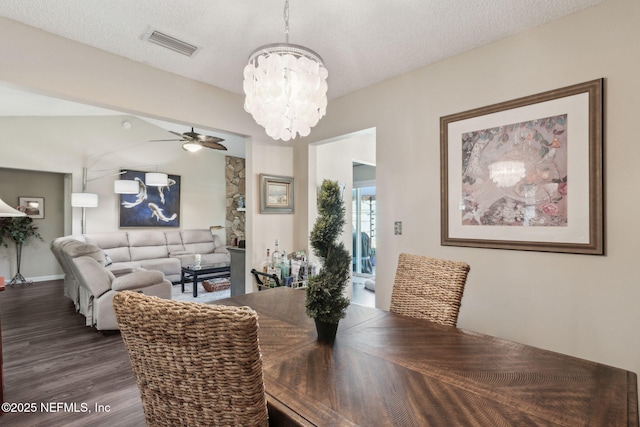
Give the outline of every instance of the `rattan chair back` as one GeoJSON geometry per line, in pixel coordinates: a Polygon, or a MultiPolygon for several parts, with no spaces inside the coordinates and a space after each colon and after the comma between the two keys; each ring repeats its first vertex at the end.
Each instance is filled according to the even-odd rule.
{"type": "Polygon", "coordinates": [[[140,392],[147,426],[268,426],[268,418],[263,376],[262,358],[259,347],[257,313],[248,307],[235,307],[174,301],[126,291],[116,294],[113,302],[122,337],[130,358],[140,392]]]}
{"type": "Polygon", "coordinates": [[[396,313],[417,318],[426,319],[443,325],[456,326],[461,302],[468,273],[471,267],[466,263],[432,258],[424,256],[401,253],[399,258],[391,300],[390,311],[396,313]]]}

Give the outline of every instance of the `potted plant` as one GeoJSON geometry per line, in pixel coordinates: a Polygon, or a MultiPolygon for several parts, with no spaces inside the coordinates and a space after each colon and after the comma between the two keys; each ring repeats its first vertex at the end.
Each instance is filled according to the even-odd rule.
{"type": "Polygon", "coordinates": [[[342,242],[337,241],[346,222],[341,191],[337,181],[324,180],[318,195],[318,217],[311,233],[310,239],[314,253],[321,261],[322,267],[317,275],[310,278],[306,291],[306,311],[308,316],[314,319],[318,333],[318,340],[330,343],[334,341],[337,328],[340,319],[345,317],[347,308],[350,302],[348,298],[344,296],[344,290],[349,280],[351,264],[351,256],[342,242]]]}
{"type": "MultiPolygon", "coordinates": [[[[0,218],[0,245],[8,248],[7,239],[12,241],[16,244],[17,267],[17,273],[7,285],[13,285],[17,283],[29,283],[20,272],[22,246],[32,237],[44,241],[37,231],[37,227],[33,225],[33,219],[27,216],[19,217],[4,217],[0,218]]],[[[24,208],[18,206],[18,210],[24,211],[24,208]]]]}

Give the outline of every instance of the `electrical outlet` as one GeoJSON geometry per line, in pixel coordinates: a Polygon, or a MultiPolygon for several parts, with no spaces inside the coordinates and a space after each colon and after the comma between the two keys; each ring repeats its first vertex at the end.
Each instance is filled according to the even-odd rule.
{"type": "Polygon", "coordinates": [[[402,235],[402,221],[395,221],[394,224],[394,235],[402,235]]]}

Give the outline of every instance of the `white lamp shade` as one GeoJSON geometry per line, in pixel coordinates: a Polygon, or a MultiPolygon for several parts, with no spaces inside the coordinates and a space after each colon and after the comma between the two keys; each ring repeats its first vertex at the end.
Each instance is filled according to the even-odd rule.
{"type": "Polygon", "coordinates": [[[71,198],[71,203],[73,207],[98,207],[98,195],[93,193],[72,193],[71,198]]]}
{"type": "Polygon", "coordinates": [[[139,192],[140,188],[138,181],[130,180],[114,180],[114,192],[118,194],[136,194],[139,192]]]}
{"type": "Polygon", "coordinates": [[[163,173],[145,173],[145,184],[148,186],[168,186],[168,175],[163,173]]]}
{"type": "Polygon", "coordinates": [[[26,216],[26,213],[20,211],[11,207],[5,203],[1,198],[0,201],[0,217],[15,217],[26,216]]]}

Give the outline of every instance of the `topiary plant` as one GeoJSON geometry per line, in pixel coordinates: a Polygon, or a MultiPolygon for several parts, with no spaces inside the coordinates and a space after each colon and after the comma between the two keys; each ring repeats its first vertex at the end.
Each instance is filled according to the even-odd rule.
{"type": "Polygon", "coordinates": [[[350,302],[348,298],[344,296],[344,290],[350,278],[351,256],[342,242],[337,241],[346,222],[345,217],[345,211],[338,182],[324,179],[318,197],[318,217],[311,233],[310,240],[315,255],[322,260],[322,267],[318,275],[310,277],[306,291],[306,311],[308,316],[320,322],[336,324],[346,315],[346,309],[350,302]]]}

